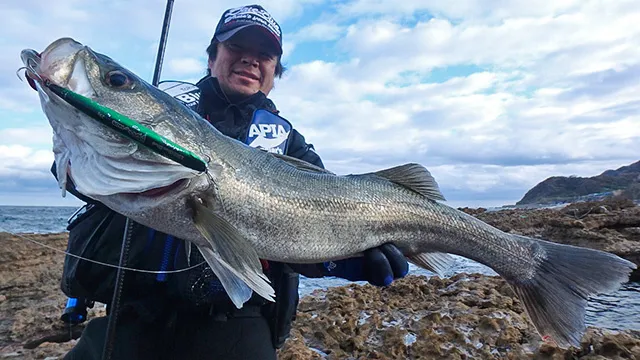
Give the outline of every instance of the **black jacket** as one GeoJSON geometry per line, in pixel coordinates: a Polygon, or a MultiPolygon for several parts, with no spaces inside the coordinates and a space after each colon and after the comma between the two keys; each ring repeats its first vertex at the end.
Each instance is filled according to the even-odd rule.
{"type": "MultiPolygon", "coordinates": [[[[279,113],[272,101],[265,96],[261,91],[241,102],[232,104],[228,102],[216,79],[208,76],[198,82],[197,85],[201,90],[197,112],[212,123],[219,131],[228,136],[244,142],[246,138],[250,121],[254,111],[260,108],[268,110],[275,113],[279,113]]],[[[294,128],[289,136],[289,143],[287,155],[300,159],[320,167],[324,167],[323,163],[311,144],[307,144],[304,137],[294,128]]]]}
{"type": "MultiPolygon", "coordinates": [[[[210,268],[206,265],[185,272],[159,275],[127,271],[122,298],[122,307],[134,310],[140,318],[151,320],[170,309],[174,311],[212,311],[230,308],[230,301],[220,286],[210,268]]],[[[88,210],[69,225],[69,242],[68,249],[71,253],[112,264],[117,264],[120,254],[125,217],[78,193],[70,183],[69,191],[89,204],[88,210]]],[[[247,303],[263,307],[263,314],[270,321],[274,344],[279,347],[288,335],[298,302],[299,273],[312,277],[322,276],[321,265],[291,265],[273,262],[264,263],[265,272],[270,278],[276,293],[277,303],[269,303],[256,295],[247,303]]],[[[227,101],[215,78],[206,77],[196,84],[201,90],[198,112],[224,134],[244,142],[253,113],[257,109],[264,109],[277,113],[275,105],[263,93],[259,92],[239,103],[232,104],[227,101]]],[[[152,270],[172,270],[186,268],[187,264],[184,242],[138,224],[134,224],[130,243],[128,267],[152,270]]],[[[82,297],[108,304],[112,297],[117,270],[66,256],[61,284],[62,292],[71,297],[82,297]]],[[[287,155],[306,161],[323,168],[321,159],[298,131],[294,129],[289,134],[287,155]]],[[[191,265],[204,261],[195,247],[190,260],[191,265]]],[[[55,163],[52,169],[55,176],[55,163]]]]}

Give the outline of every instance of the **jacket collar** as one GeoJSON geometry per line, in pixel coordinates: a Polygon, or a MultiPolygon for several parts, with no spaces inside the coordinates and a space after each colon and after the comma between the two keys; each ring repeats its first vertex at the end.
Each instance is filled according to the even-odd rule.
{"type": "Polygon", "coordinates": [[[197,112],[225,135],[244,141],[254,112],[258,109],[265,109],[272,112],[277,113],[277,109],[271,100],[267,98],[263,92],[259,92],[238,102],[231,103],[222,90],[217,79],[207,75],[196,84],[200,89],[200,97],[197,112]]]}
{"type": "Polygon", "coordinates": [[[234,105],[238,107],[243,107],[249,104],[259,108],[268,99],[264,93],[260,91],[246,98],[239,101],[233,102],[230,101],[220,86],[217,78],[207,75],[196,84],[200,89],[201,92],[200,97],[200,102],[205,103],[213,107],[218,109],[222,108],[223,109],[231,105],[234,105]]]}

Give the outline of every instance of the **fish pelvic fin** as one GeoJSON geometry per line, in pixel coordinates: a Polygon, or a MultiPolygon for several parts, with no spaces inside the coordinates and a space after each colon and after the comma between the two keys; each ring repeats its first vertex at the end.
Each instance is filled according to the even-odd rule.
{"type": "Polygon", "coordinates": [[[587,302],[590,295],[614,291],[627,281],[632,270],[636,268],[635,264],[610,253],[592,249],[560,244],[514,235],[526,241],[534,241],[539,247],[534,256],[540,260],[532,277],[524,280],[507,279],[524,306],[532,322],[543,339],[551,338],[559,347],[579,346],[586,329],[584,321],[587,302]]]}
{"type": "Polygon", "coordinates": [[[251,294],[247,297],[247,287],[269,301],[275,301],[275,292],[269,283],[269,280],[262,270],[262,266],[257,253],[248,241],[228,222],[216,214],[208,207],[195,198],[191,203],[194,215],[194,224],[200,232],[210,243],[211,249],[198,247],[201,253],[219,279],[236,307],[240,308],[247,301],[251,294]]]}
{"type": "Polygon", "coordinates": [[[395,183],[403,186],[427,198],[434,200],[446,200],[440,190],[436,181],[427,169],[422,165],[414,163],[410,163],[402,165],[378,171],[370,174],[384,178],[395,183]]]}
{"type": "Polygon", "coordinates": [[[409,261],[415,265],[444,277],[444,272],[451,267],[455,260],[452,256],[446,253],[432,252],[434,253],[423,253],[407,256],[408,261],[409,261]]]}

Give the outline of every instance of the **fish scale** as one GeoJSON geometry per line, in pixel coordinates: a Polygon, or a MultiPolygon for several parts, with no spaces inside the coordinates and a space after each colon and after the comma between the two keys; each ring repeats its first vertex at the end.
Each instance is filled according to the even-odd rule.
{"type": "MultiPolygon", "coordinates": [[[[112,60],[69,38],[64,38],[51,43],[39,56],[34,50],[25,50],[20,56],[38,80],[43,78],[144,124],[159,134],[208,161],[205,174],[185,168],[131,142],[73,108],[44,87],[39,87],[41,104],[54,132],[56,162],[66,161],[59,169],[69,168],[78,192],[137,222],[195,245],[236,306],[241,308],[254,292],[268,300],[274,301],[275,293],[261,267],[260,259],[297,263],[317,263],[360,255],[364,251],[386,243],[394,243],[411,262],[428,270],[442,272],[452,263],[452,254],[463,256],[488,266],[505,278],[521,301],[530,319],[542,337],[551,339],[561,346],[578,346],[585,331],[584,317],[588,296],[615,290],[627,280],[634,264],[613,254],[503,232],[463,212],[447,206],[436,182],[426,168],[417,164],[406,164],[370,173],[340,176],[287,156],[272,154],[251,147],[223,135],[210,124],[167,94],[148,84],[112,60]],[[126,86],[111,86],[105,78],[113,70],[127,77],[126,86]]],[[[64,189],[66,176],[60,176],[59,184],[64,189]]]]}
{"type": "MultiPolygon", "coordinates": [[[[259,180],[251,176],[229,185],[230,190],[244,195],[236,201],[239,212],[246,214],[264,214],[253,218],[236,215],[236,227],[246,233],[245,237],[253,241],[254,246],[262,257],[280,261],[297,262],[317,262],[359,255],[364,251],[391,241],[408,255],[433,251],[454,253],[491,266],[495,271],[508,278],[516,278],[533,273],[536,262],[532,261],[536,249],[532,248],[533,242],[522,240],[516,241],[512,236],[490,226],[466,214],[433,201],[384,179],[369,177],[340,177],[302,172],[283,162],[275,162],[259,173],[262,185],[259,189],[252,187],[259,180]],[[304,219],[304,228],[291,227],[290,222],[304,219]],[[327,233],[317,228],[329,223],[333,232],[327,233]],[[270,224],[274,228],[286,231],[268,231],[262,224],[270,224]],[[284,247],[274,245],[282,243],[282,239],[296,246],[284,247]],[[304,190],[316,187],[314,194],[304,190]],[[290,179],[290,185],[278,179],[290,179]],[[304,231],[311,226],[317,226],[310,231],[304,231]],[[511,259],[502,264],[499,259],[511,259]],[[406,231],[408,226],[414,231],[406,231]]],[[[231,195],[221,194],[224,199],[234,199],[231,195]]]]}

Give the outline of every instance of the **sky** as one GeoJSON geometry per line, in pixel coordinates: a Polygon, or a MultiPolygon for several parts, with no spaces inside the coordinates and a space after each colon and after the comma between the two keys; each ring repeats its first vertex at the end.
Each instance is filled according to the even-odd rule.
{"type": "MultiPolygon", "coordinates": [[[[260,2],[282,26],[285,74],[269,95],[281,111],[318,151],[327,168],[339,174],[367,172],[411,162],[420,163],[432,172],[450,206],[497,206],[514,204],[533,186],[551,176],[593,176],[640,160],[640,5],[637,0],[561,0],[419,1],[361,0],[272,0],[260,2]]],[[[49,169],[53,160],[51,129],[41,109],[37,93],[17,77],[21,49],[30,48],[40,51],[59,37],[71,37],[110,57],[146,80],[151,82],[166,2],[162,0],[127,1],[33,0],[8,0],[0,6],[0,205],[81,205],[71,194],[64,199],[49,169]]],[[[205,51],[223,10],[250,2],[175,0],[161,79],[196,81],[204,75],[207,59],[205,51]]]]}

